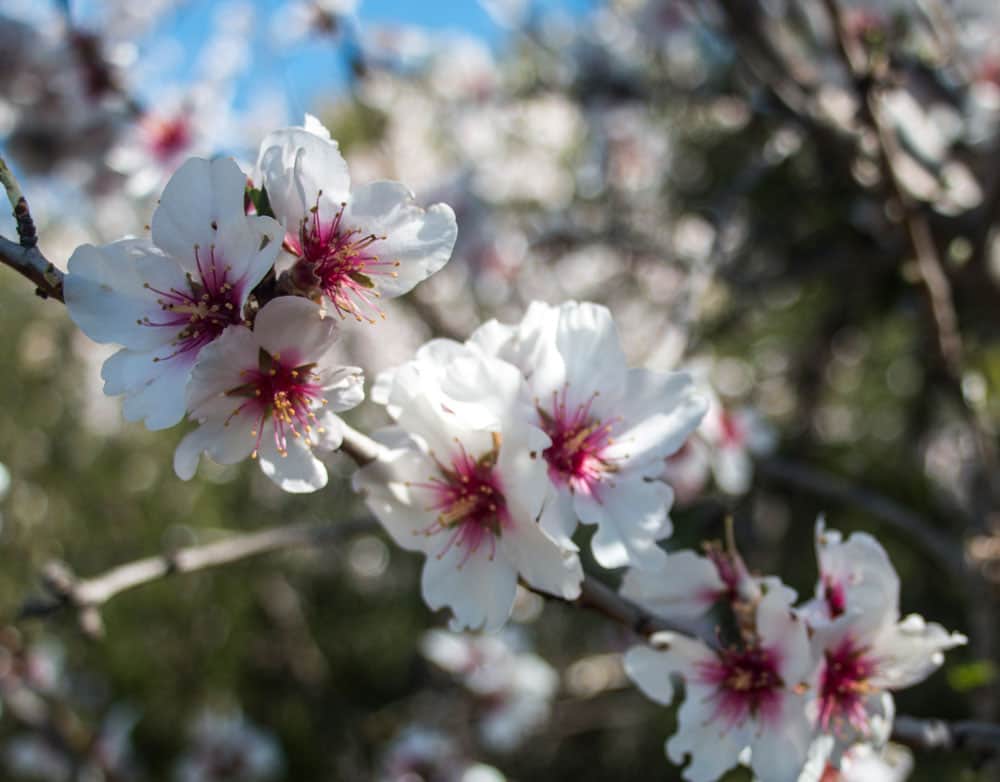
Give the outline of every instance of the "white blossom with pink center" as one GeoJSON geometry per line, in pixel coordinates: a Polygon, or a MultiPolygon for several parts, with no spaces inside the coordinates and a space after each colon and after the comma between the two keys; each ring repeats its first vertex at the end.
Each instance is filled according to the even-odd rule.
{"type": "Polygon", "coordinates": [[[222,782],[226,780],[240,780],[244,782],[262,782],[278,778],[283,770],[283,753],[277,740],[269,733],[251,723],[240,712],[224,713],[205,711],[191,728],[191,745],[174,768],[173,779],[177,782],[222,782]]]}
{"type": "Polygon", "coordinates": [[[505,326],[494,321],[479,328],[469,341],[517,366],[525,376],[534,401],[535,423],[550,437],[551,444],[542,453],[553,490],[541,522],[552,535],[568,541],[578,522],[599,526],[591,542],[594,555],[601,567],[612,568],[628,565],[656,569],[666,556],[656,543],[672,534],[672,528],[667,512],[672,502],[671,488],[661,481],[663,459],[682,445],[701,420],[707,406],[687,374],[658,372],[628,367],[610,311],[597,304],[569,302],[557,307],[534,301],[518,326],[505,326]]]}
{"type": "Polygon", "coordinates": [[[451,207],[438,203],[425,210],[415,203],[413,194],[402,184],[382,180],[351,189],[348,169],[336,143],[317,119],[308,116],[304,127],[285,128],[268,135],[262,143],[258,163],[260,182],[266,190],[274,213],[286,228],[284,247],[295,259],[288,276],[295,289],[330,306],[338,315],[373,322],[384,315],[378,300],[400,296],[444,266],[449,259],[457,237],[457,224],[451,207]]]}
{"type": "Polygon", "coordinates": [[[732,409],[723,404],[710,383],[711,366],[704,361],[693,362],[690,369],[697,382],[699,391],[708,401],[708,409],[696,431],[676,452],[667,458],[664,479],[674,489],[678,502],[687,503],[700,494],[711,476],[724,493],[736,495],[745,494],[750,488],[753,477],[753,460],[755,455],[767,453],[774,448],[774,432],[753,408],[747,407],[732,409]]]}
{"type": "Polygon", "coordinates": [[[338,449],[342,439],[342,424],[334,413],[353,408],[364,398],[360,368],[339,366],[334,357],[337,321],[323,316],[317,305],[301,297],[279,297],[266,304],[256,316],[253,330],[241,325],[230,327],[202,353],[188,389],[188,406],[199,427],[185,436],[177,448],[174,461],[175,470],[182,479],[192,478],[202,451],[221,464],[233,464],[253,455],[266,475],[285,491],[297,493],[314,491],[327,485],[327,470],[313,451],[338,449]]]}
{"type": "Polygon", "coordinates": [[[102,371],[106,395],[125,395],[123,412],[127,420],[144,420],[148,429],[168,428],[182,420],[185,410],[185,391],[192,369],[203,348],[218,338],[228,326],[242,323],[248,296],[271,268],[280,249],[282,229],[272,218],[245,215],[243,202],[246,178],[232,159],[207,160],[194,158],[185,163],[170,179],[152,219],[152,239],[125,239],[103,246],[82,245],[70,257],[65,284],[65,297],[69,314],[82,331],[97,342],[120,344],[124,347],[105,362],[102,371]]]}
{"type": "Polygon", "coordinates": [[[670,633],[657,633],[651,640],[652,645],[635,647],[625,655],[625,671],[648,697],[667,706],[675,697],[671,676],[680,674],[685,684],[685,699],[678,713],[678,731],[665,745],[669,758],[680,765],[689,754],[692,760],[682,773],[689,782],[713,782],[738,763],[749,748],[751,768],[758,777],[769,782],[797,782],[811,750],[812,729],[806,714],[806,699],[803,684],[811,679],[814,663],[804,622],[790,609],[794,593],[774,582],[756,607],[756,640],[752,645],[714,650],[701,641],[670,633]]]}
{"type": "Polygon", "coordinates": [[[382,377],[378,395],[397,424],[372,435],[385,449],[378,460],[355,473],[355,487],[366,494],[367,504],[400,546],[427,554],[422,577],[422,595],[432,610],[448,606],[453,611],[452,629],[499,629],[511,613],[519,576],[531,587],[572,600],[578,596],[583,575],[576,549],[549,536],[537,522],[549,489],[541,455],[551,442],[544,432],[530,424],[530,404],[518,369],[473,347],[439,339],[418,352],[417,358],[382,377]]]}
{"type": "Polygon", "coordinates": [[[820,661],[809,711],[817,730],[836,739],[831,761],[838,764],[842,750],[858,741],[868,741],[878,746],[885,742],[891,730],[894,708],[890,690],[902,689],[922,681],[943,663],[943,651],[966,643],[965,637],[911,614],[901,620],[899,612],[899,580],[884,550],[870,535],[855,532],[846,542],[838,532],[825,530],[822,518],[817,524],[817,549],[821,571],[816,596],[802,612],[811,629],[814,652],[820,661]]]}

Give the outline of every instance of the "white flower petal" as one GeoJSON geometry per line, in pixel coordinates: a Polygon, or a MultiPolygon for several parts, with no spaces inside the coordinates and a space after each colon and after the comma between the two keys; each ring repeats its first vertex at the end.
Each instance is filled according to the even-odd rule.
{"type": "Polygon", "coordinates": [[[261,347],[272,355],[277,354],[289,355],[289,360],[298,365],[317,361],[327,353],[338,336],[338,326],[335,318],[323,317],[321,308],[309,299],[293,296],[282,296],[269,301],[257,314],[254,326],[254,332],[261,347]]]}
{"type": "Polygon", "coordinates": [[[393,276],[379,275],[373,279],[384,298],[394,298],[407,292],[444,266],[450,258],[457,236],[458,228],[453,210],[446,204],[436,204],[425,210],[416,205],[411,192],[401,183],[380,181],[357,187],[353,193],[344,214],[343,224],[364,233],[386,238],[371,245],[371,250],[383,261],[396,261],[399,265],[395,268],[393,276]]]}
{"type": "Polygon", "coordinates": [[[656,702],[665,705],[672,703],[675,694],[672,679],[673,671],[666,653],[647,646],[635,646],[628,650],[623,659],[624,668],[627,675],[642,691],[645,695],[656,702]]]}
{"type": "Polygon", "coordinates": [[[805,621],[790,607],[795,598],[794,591],[782,585],[775,579],[764,579],[768,589],[756,608],[756,626],[763,647],[778,651],[779,673],[788,686],[792,687],[808,679],[818,663],[812,656],[805,621]]]}
{"type": "MultiPolygon", "coordinates": [[[[264,216],[241,216],[226,223],[220,223],[215,240],[215,257],[220,268],[225,267],[230,281],[239,289],[241,303],[245,303],[248,296],[274,265],[280,251],[285,231],[280,224],[272,218],[264,216]]],[[[192,248],[186,256],[175,256],[187,272],[196,274],[198,270],[192,248]]],[[[199,256],[202,261],[202,268],[209,274],[210,264],[205,264],[205,256],[200,249],[199,256]]]]}
{"type": "Polygon", "coordinates": [[[940,624],[926,622],[920,615],[910,614],[897,624],[886,627],[874,641],[872,653],[878,660],[877,669],[870,681],[877,686],[893,689],[908,687],[925,679],[943,663],[943,651],[968,643],[966,637],[958,633],[949,633],[940,624]]]}
{"type": "Polygon", "coordinates": [[[212,160],[191,157],[176,171],[167,184],[152,218],[152,238],[154,243],[172,257],[182,260],[192,255],[192,248],[196,245],[206,249],[218,240],[218,227],[244,216],[244,195],[247,177],[231,158],[216,158],[212,160]]]}
{"type": "Polygon", "coordinates": [[[665,552],[656,545],[656,541],[668,536],[670,529],[667,509],[672,501],[672,492],[669,486],[659,481],[648,481],[637,475],[616,478],[613,486],[606,488],[602,486],[599,499],[579,493],[575,496],[574,506],[582,523],[599,525],[592,541],[592,550],[597,561],[602,567],[611,569],[628,565],[655,569],[661,567],[666,558],[665,552]]]}
{"type": "Polygon", "coordinates": [[[655,570],[631,568],[626,573],[621,586],[621,594],[660,616],[668,618],[693,618],[703,615],[727,589],[712,561],[689,550],[667,553],[663,566],[655,570]]]}
{"type": "Polygon", "coordinates": [[[492,632],[498,630],[506,621],[510,614],[516,593],[517,573],[506,560],[499,557],[491,559],[485,546],[466,558],[467,552],[454,545],[442,555],[428,557],[424,566],[421,583],[424,600],[433,611],[447,606],[455,615],[450,624],[451,630],[471,629],[492,632]]]}
{"type": "Polygon", "coordinates": [[[803,696],[788,692],[782,699],[780,725],[763,727],[752,741],[751,766],[758,777],[769,782],[799,782],[801,772],[807,761],[813,733],[802,707],[803,696]]]}
{"type": "Polygon", "coordinates": [[[288,437],[285,453],[280,453],[273,437],[271,427],[265,426],[258,455],[258,459],[262,472],[284,491],[291,493],[307,493],[316,491],[324,487],[328,480],[327,470],[321,461],[317,459],[304,437],[288,437]]]}
{"type": "Polygon", "coordinates": [[[700,394],[690,376],[685,373],[666,373],[643,369],[631,369],[627,371],[626,392],[621,409],[626,418],[625,424],[616,433],[616,444],[612,452],[625,455],[628,464],[649,464],[655,462],[659,471],[659,461],[678,450],[698,426],[707,409],[707,400],[700,394]]]}
{"type": "Polygon", "coordinates": [[[568,401],[572,407],[589,401],[596,390],[602,396],[594,401],[594,410],[607,409],[614,414],[622,414],[625,410],[613,406],[620,401],[620,394],[624,391],[627,368],[626,358],[622,349],[618,333],[610,312],[606,307],[588,302],[567,302],[560,307],[556,336],[556,344],[565,364],[568,401]]]}
{"type": "Polygon", "coordinates": [[[727,728],[716,718],[714,702],[702,688],[688,687],[685,700],[678,711],[678,732],[666,743],[668,757],[678,764],[683,764],[686,755],[690,754],[691,762],[682,773],[683,778],[692,782],[716,782],[729,769],[738,764],[742,752],[749,745],[750,731],[746,725],[727,728]]]}
{"type": "Polygon", "coordinates": [[[235,464],[249,457],[256,444],[256,439],[251,433],[257,420],[251,415],[242,414],[223,422],[217,420],[203,424],[185,436],[178,445],[174,455],[174,471],[182,480],[189,480],[195,475],[201,454],[205,453],[218,464],[235,464]]]}
{"type": "Polygon", "coordinates": [[[437,473],[434,463],[425,456],[417,442],[401,428],[391,427],[374,432],[371,437],[384,448],[377,460],[355,472],[352,481],[353,489],[364,494],[366,504],[399,546],[406,549],[423,551],[434,554],[443,549],[446,538],[430,538],[422,533],[434,524],[437,515],[427,510],[429,494],[415,485],[426,482],[437,473]]]}
{"type": "Polygon", "coordinates": [[[583,572],[579,558],[575,553],[560,546],[546,534],[537,523],[529,519],[504,532],[500,540],[501,546],[515,565],[518,572],[531,587],[568,600],[579,598],[583,572]]]}
{"type": "Polygon", "coordinates": [[[319,205],[318,218],[327,224],[350,197],[350,178],[347,165],[340,152],[336,141],[316,133],[314,125],[306,128],[287,128],[270,133],[262,142],[258,162],[262,185],[266,188],[272,209],[289,233],[296,234],[302,221],[312,219],[311,209],[319,205]]]}
{"type": "Polygon", "coordinates": [[[64,285],[65,300],[70,317],[85,334],[96,341],[117,343],[134,350],[149,350],[171,342],[179,330],[139,324],[145,317],[157,323],[163,313],[156,302],[157,294],[146,287],[146,283],[165,291],[176,286],[186,286],[184,276],[175,264],[148,241],[135,239],[127,239],[99,247],[84,245],[76,249],[70,259],[64,285]],[[149,279],[157,271],[155,279],[149,279]]]}
{"type": "Polygon", "coordinates": [[[151,430],[166,429],[181,421],[185,412],[185,392],[194,359],[190,354],[182,354],[166,360],[157,361],[157,351],[139,352],[122,349],[106,360],[102,368],[102,377],[105,381],[105,393],[109,395],[124,394],[123,415],[129,421],[144,420],[146,427],[151,430]]]}

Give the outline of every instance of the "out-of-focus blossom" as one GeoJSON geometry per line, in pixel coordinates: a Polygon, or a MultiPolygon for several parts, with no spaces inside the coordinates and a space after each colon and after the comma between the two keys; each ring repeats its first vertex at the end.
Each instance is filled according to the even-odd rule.
{"type": "Polygon", "coordinates": [[[283,754],[280,746],[273,736],[250,722],[241,714],[206,711],[193,723],[190,732],[190,747],[174,768],[173,779],[177,782],[222,782],[226,780],[239,780],[243,782],[262,782],[278,778],[283,766],[283,754]]]}
{"type": "Polygon", "coordinates": [[[104,363],[105,394],[125,394],[124,413],[127,420],[144,420],[149,429],[168,428],[181,420],[185,410],[185,391],[193,367],[203,347],[217,339],[229,325],[242,323],[249,294],[272,266],[280,248],[281,227],[268,217],[246,216],[243,207],[244,176],[233,160],[220,158],[212,161],[197,158],[189,160],[169,181],[152,219],[152,239],[125,239],[99,247],[85,245],[77,249],[69,261],[64,293],[69,314],[82,331],[96,341],[120,344],[124,347],[104,363]]]}
{"type": "Polygon", "coordinates": [[[379,782],[504,782],[505,776],[498,770],[485,764],[473,762],[464,757],[453,739],[441,732],[419,725],[411,725],[400,733],[387,748],[381,764],[381,771],[378,777],[379,782]]]}
{"type": "Polygon", "coordinates": [[[323,316],[317,305],[303,298],[286,296],[273,299],[256,314],[253,331],[241,325],[232,326],[202,351],[187,390],[187,409],[200,426],[185,437],[177,448],[174,464],[177,474],[186,480],[192,478],[202,451],[221,464],[232,464],[254,455],[264,473],[287,492],[312,492],[326,485],[328,472],[313,450],[335,450],[342,442],[342,424],[334,413],[352,408],[363,400],[361,369],[341,366],[333,356],[337,326],[335,320],[323,316]]]}
{"type": "Polygon", "coordinates": [[[699,391],[709,399],[709,408],[695,434],[674,454],[667,458],[664,478],[672,487],[679,502],[688,503],[700,493],[711,475],[719,489],[729,494],[742,494],[749,490],[753,476],[753,455],[770,452],[774,444],[774,433],[752,407],[733,410],[726,408],[707,382],[699,384],[699,391]]]}
{"type": "Polygon", "coordinates": [[[106,715],[91,743],[80,756],[42,732],[18,734],[12,737],[3,747],[3,763],[10,772],[18,777],[43,782],[69,782],[73,780],[86,780],[90,782],[128,782],[139,778],[131,743],[131,733],[138,721],[139,715],[134,709],[116,705],[106,715]]]}
{"type": "Polygon", "coordinates": [[[352,29],[356,23],[355,17],[359,0],[298,0],[282,5],[272,16],[270,26],[274,42],[280,46],[294,46],[311,37],[322,37],[331,38],[341,35],[345,29],[352,29]]]}
{"type": "Polygon", "coordinates": [[[831,767],[828,773],[830,778],[824,777],[820,782],[905,782],[914,768],[914,757],[906,747],[895,744],[888,744],[879,751],[866,744],[859,744],[849,750],[842,759],[839,774],[831,767]]]}
{"type": "Polygon", "coordinates": [[[426,657],[441,668],[459,677],[463,685],[481,701],[483,708],[479,721],[479,731],[483,744],[494,751],[510,752],[519,747],[529,735],[547,722],[550,715],[550,705],[558,687],[558,675],[551,666],[535,654],[517,651],[506,636],[461,635],[433,629],[424,635],[420,646],[426,657]]]}

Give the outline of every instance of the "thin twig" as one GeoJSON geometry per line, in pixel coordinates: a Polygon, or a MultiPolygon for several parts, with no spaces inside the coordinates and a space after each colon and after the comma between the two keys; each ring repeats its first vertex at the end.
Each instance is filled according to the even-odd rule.
{"type": "Polygon", "coordinates": [[[892,736],[893,740],[918,749],[929,750],[955,751],[965,749],[982,750],[995,754],[1000,752],[1000,725],[976,721],[960,721],[948,722],[936,719],[920,719],[904,715],[895,717],[892,736]]]}
{"type": "Polygon", "coordinates": [[[84,632],[96,638],[104,632],[98,609],[119,594],[176,573],[188,573],[226,564],[268,552],[297,547],[327,545],[362,532],[374,530],[376,526],[372,520],[364,519],[333,524],[300,523],[253,533],[236,535],[211,543],[182,548],[172,553],[141,559],[115,567],[96,577],[78,579],[65,564],[56,562],[46,566],[42,581],[48,593],[47,597],[26,601],[19,614],[20,619],[49,616],[65,608],[76,609],[84,632]]]}
{"type": "Polygon", "coordinates": [[[13,215],[16,221],[17,231],[21,246],[27,248],[35,247],[37,243],[37,234],[27,201],[22,192],[16,178],[1,156],[0,158],[0,183],[4,188],[13,209],[13,215]]]}

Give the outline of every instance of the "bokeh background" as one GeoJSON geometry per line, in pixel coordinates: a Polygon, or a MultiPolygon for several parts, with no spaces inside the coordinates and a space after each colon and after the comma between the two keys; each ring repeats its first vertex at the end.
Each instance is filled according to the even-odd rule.
{"type": "MultiPolygon", "coordinates": [[[[993,0],[706,0],[563,0],[242,2],[32,2],[0,1],[0,146],[29,199],[46,256],[63,265],[76,245],[143,231],[168,174],[188,155],[234,154],[250,174],[262,135],[314,112],[340,142],[355,181],[398,178],[424,202],[447,201],[459,216],[459,245],[447,269],[389,308],[384,324],[344,326],[343,355],[372,378],[433,336],[465,337],[487,319],[517,320],[530,300],[589,299],[611,307],[634,365],[694,368],[730,424],[726,437],[704,433],[692,462],[674,466],[679,497],[671,548],[722,538],[728,514],[747,563],[811,595],[816,575],[811,541],[818,512],[836,529],[871,531],[884,543],[902,578],[902,605],[971,637],[928,682],[898,695],[899,713],[946,719],[998,719],[1000,549],[995,427],[1000,417],[1000,155],[1000,12],[993,0]],[[948,319],[929,302],[928,252],[944,278],[962,353],[948,352],[948,319]],[[844,44],[861,76],[846,67],[844,44]]],[[[0,757],[3,778],[57,780],[387,780],[680,779],[662,753],[674,714],[645,700],[624,679],[618,655],[635,639],[599,617],[523,593],[508,634],[476,643],[426,632],[444,624],[419,599],[419,559],[397,549],[374,527],[336,541],[158,581],[116,597],[102,610],[104,637],[93,639],[70,610],[37,620],[17,619],[26,598],[45,594],[40,576],[54,559],[85,577],[140,557],[286,523],[362,523],[366,513],[348,488],[351,465],[334,454],[330,487],[306,498],[280,494],[252,464],[203,468],[188,484],[174,477],[171,454],[185,427],[155,434],[122,421],[117,402],[102,395],[99,366],[110,351],[77,333],[60,305],[35,297],[28,282],[5,270],[0,275],[0,757]],[[486,683],[466,674],[475,659],[491,660],[498,675],[486,683]]],[[[911,780],[997,779],[996,759],[969,751],[915,752],[911,780]]],[[[349,416],[364,431],[384,423],[383,412],[368,403],[349,416]]]]}

